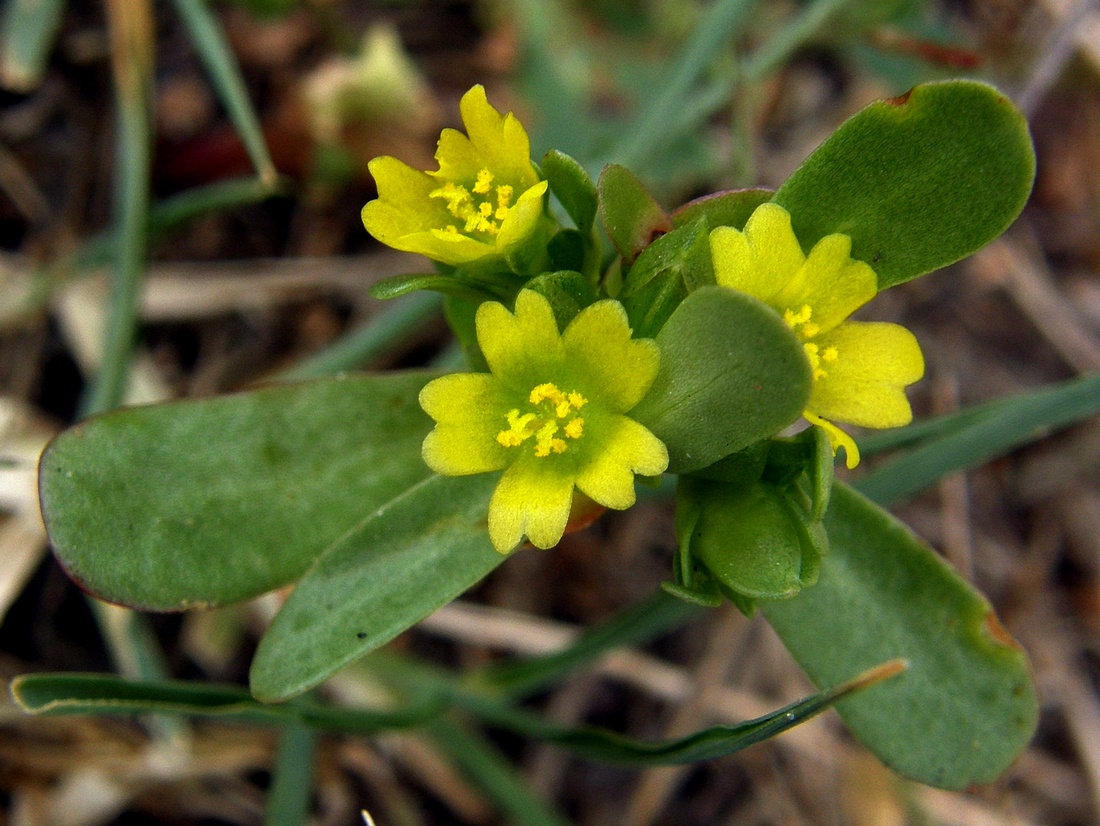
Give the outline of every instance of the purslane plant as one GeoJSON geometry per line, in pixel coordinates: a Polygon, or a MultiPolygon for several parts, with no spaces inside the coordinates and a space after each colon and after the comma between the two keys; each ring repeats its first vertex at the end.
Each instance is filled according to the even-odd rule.
{"type": "MultiPolygon", "coordinates": [[[[1003,233],[1028,198],[1035,165],[1025,120],[1006,98],[980,82],[953,81],[917,87],[903,97],[874,103],[847,121],[779,188],[720,192],[667,212],[629,170],[611,164],[594,183],[580,164],[557,150],[534,162],[520,121],[491,107],[481,86],[468,91],[459,105],[467,134],[445,129],[439,141],[437,171],[420,172],[391,157],[372,161],[379,196],[362,210],[365,228],[384,244],[433,259],[436,273],[394,277],[375,289],[384,298],[426,287],[446,294],[447,320],[469,356],[468,372],[367,375],[250,392],[240,396],[121,411],[82,424],[54,441],[40,463],[43,512],[56,554],[85,588],[114,601],[158,610],[239,600],[284,585],[296,584],[259,646],[250,677],[257,698],[285,701],[392,638],[478,581],[527,541],[547,550],[601,509],[633,506],[638,479],[675,474],[676,544],[667,592],[702,606],[730,599],[746,614],[760,609],[819,686],[833,686],[885,661],[905,659],[910,671],[837,707],[856,735],[887,763],[910,778],[953,789],[991,780],[1013,761],[1032,732],[1038,710],[1024,655],[1001,630],[986,601],[884,511],[832,476],[840,447],[850,469],[859,462],[857,436],[838,426],[896,427],[913,416],[904,390],[923,375],[924,359],[914,336],[901,325],[849,318],[878,292],[959,260],[1003,233]]],[[[694,759],[725,753],[764,735],[712,730],[699,737],[694,759]]]]}

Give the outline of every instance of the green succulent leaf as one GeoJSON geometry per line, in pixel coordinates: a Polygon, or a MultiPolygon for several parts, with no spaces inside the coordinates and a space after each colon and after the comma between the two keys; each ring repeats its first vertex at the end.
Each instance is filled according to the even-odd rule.
{"type": "Polygon", "coordinates": [[[581,233],[587,235],[592,229],[597,214],[598,202],[597,190],[590,177],[581,164],[571,157],[557,150],[549,150],[542,159],[541,168],[552,192],[558,199],[581,233]]]}
{"type": "Polygon", "coordinates": [[[487,534],[487,504],[498,478],[495,473],[469,477],[432,476],[394,498],[331,544],[297,585],[261,641],[251,668],[252,693],[262,701],[286,700],[317,685],[341,667],[385,643],[478,582],[508,557],[494,551],[487,534]]]}
{"type": "Polygon", "coordinates": [[[607,235],[627,265],[632,264],[639,254],[657,238],[673,229],[672,220],[636,177],[623,166],[611,164],[604,168],[597,185],[599,196],[599,210],[607,235]]]}
{"type": "Polygon", "coordinates": [[[878,276],[880,288],[886,288],[947,265],[969,255],[1002,233],[1020,212],[1029,195],[1035,172],[1035,158],[1025,118],[1009,99],[990,86],[973,81],[957,80],[919,85],[901,97],[872,103],[841,125],[776,192],[773,200],[791,213],[793,229],[806,251],[824,236],[840,232],[852,237],[852,257],[870,263],[878,276]]]}
{"type": "Polygon", "coordinates": [[[657,239],[640,254],[627,274],[619,298],[626,310],[636,337],[654,337],[686,296],[695,289],[715,283],[709,241],[709,229],[705,219],[701,218],[689,224],[673,230],[657,239]]]}
{"type": "Polygon", "coordinates": [[[56,555],[67,572],[86,589],[108,601],[151,610],[179,610],[243,600],[293,581],[340,535],[394,496],[431,475],[420,459],[420,445],[432,423],[416,403],[418,391],[432,374],[397,373],[283,385],[220,398],[123,409],[89,420],[60,434],[47,448],[40,463],[40,489],[44,520],[56,555]]]}
{"type": "Polygon", "coordinates": [[[653,431],[667,446],[670,458],[668,472],[684,473],[703,468],[783,429],[799,417],[809,396],[811,376],[803,348],[790,329],[775,312],[749,296],[712,285],[692,292],[670,317],[656,337],[661,353],[660,371],[650,391],[630,415],[653,431]]]}
{"type": "Polygon", "coordinates": [[[597,297],[595,289],[589,280],[579,272],[567,270],[542,274],[524,284],[524,288],[537,292],[547,299],[554,313],[555,319],[560,329],[565,329],[581,309],[595,302],[597,297]]]}
{"type": "Polygon", "coordinates": [[[816,585],[787,600],[760,603],[760,607],[790,651],[817,685],[831,685],[839,676],[891,658],[904,658],[910,666],[904,675],[836,706],[853,734],[891,768],[906,777],[941,788],[958,789],[993,781],[1013,762],[1029,741],[1037,720],[1037,700],[1024,653],[1000,624],[987,601],[892,516],[839,482],[834,486],[825,523],[831,545],[816,585]]]}
{"type": "Polygon", "coordinates": [[[723,191],[707,195],[688,202],[672,212],[671,217],[675,227],[685,226],[701,218],[705,218],[709,227],[727,226],[742,229],[756,207],[771,200],[775,194],[773,190],[761,188],[744,189],[723,191]]]}

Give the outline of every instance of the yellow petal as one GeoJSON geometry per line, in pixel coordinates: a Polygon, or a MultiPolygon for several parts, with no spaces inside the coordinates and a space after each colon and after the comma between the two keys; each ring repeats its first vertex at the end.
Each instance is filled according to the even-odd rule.
{"type": "Polygon", "coordinates": [[[599,397],[606,410],[617,413],[627,412],[639,402],[652,385],[658,370],[660,354],[655,342],[648,339],[631,339],[631,331],[625,310],[618,301],[601,301],[587,307],[576,316],[563,333],[566,360],[575,375],[584,377],[586,391],[599,397]]]}
{"type": "Polygon", "coordinates": [[[828,419],[876,428],[900,426],[911,422],[912,412],[903,388],[923,377],[924,368],[923,357],[916,339],[910,331],[899,325],[887,323],[846,322],[818,339],[820,350],[836,347],[836,361],[824,365],[827,375],[815,381],[807,407],[812,412],[828,419]]]}
{"type": "Polygon", "coordinates": [[[668,455],[664,444],[644,426],[625,416],[617,415],[612,417],[603,440],[589,462],[578,472],[576,485],[586,495],[603,506],[616,509],[627,509],[635,503],[634,475],[658,476],[668,468],[668,455]]]}
{"type": "Polygon", "coordinates": [[[525,534],[536,547],[546,549],[556,545],[564,533],[571,507],[574,485],[572,475],[561,473],[561,466],[532,457],[521,457],[505,471],[490,501],[488,519],[489,536],[494,546],[500,553],[508,553],[519,545],[525,534]]]}
{"type": "Polygon", "coordinates": [[[413,169],[395,158],[387,156],[372,159],[368,166],[377,186],[379,198],[368,202],[361,213],[368,232],[389,245],[390,239],[444,225],[448,216],[445,205],[437,199],[429,199],[429,193],[439,185],[430,175],[413,169]]]}
{"type": "Polygon", "coordinates": [[[850,259],[851,240],[847,235],[835,234],[820,239],[793,278],[769,302],[781,312],[788,309],[797,312],[804,306],[812,307],[812,322],[823,332],[833,329],[877,294],[877,277],[868,264],[850,259]]]}
{"type": "Polygon", "coordinates": [[[503,428],[509,403],[502,395],[498,382],[489,374],[454,374],[441,377],[428,383],[419,393],[420,406],[438,423],[423,442],[422,453],[425,463],[435,472],[445,475],[466,475],[503,469],[509,461],[508,451],[496,441],[496,435],[503,428]]]}
{"type": "Polygon", "coordinates": [[[467,136],[458,130],[447,128],[442,130],[435,155],[440,169],[436,172],[428,173],[437,181],[436,186],[445,181],[464,182],[473,182],[479,170],[486,166],[486,160],[467,136]]]}
{"type": "Polygon", "coordinates": [[[516,300],[514,315],[498,302],[485,302],[477,309],[476,320],[478,341],[492,373],[508,386],[529,392],[534,385],[558,380],[564,353],[561,337],[550,305],[544,297],[530,290],[521,290],[516,300]]]}
{"type": "Polygon", "coordinates": [[[790,216],[786,210],[774,204],[764,204],[753,211],[742,233],[731,227],[717,227],[710,235],[711,248],[716,280],[719,285],[729,287],[769,303],[771,298],[791,279],[802,265],[805,258],[791,227],[790,216]]]}
{"type": "Polygon", "coordinates": [[[773,293],[792,277],[805,260],[801,246],[791,226],[791,216],[786,210],[776,204],[766,203],[755,209],[745,226],[744,233],[756,256],[758,266],[763,272],[763,277],[773,293]]]}
{"type": "Polygon", "coordinates": [[[544,214],[544,204],[543,197],[549,184],[543,181],[526,190],[515,203],[502,222],[495,242],[499,249],[504,250],[525,240],[535,231],[544,214]]]}
{"type": "Polygon", "coordinates": [[[486,167],[519,190],[533,187],[539,179],[530,159],[530,142],[524,127],[511,113],[503,116],[488,102],[484,88],[477,84],[465,94],[460,103],[460,111],[468,134],[486,167]]]}

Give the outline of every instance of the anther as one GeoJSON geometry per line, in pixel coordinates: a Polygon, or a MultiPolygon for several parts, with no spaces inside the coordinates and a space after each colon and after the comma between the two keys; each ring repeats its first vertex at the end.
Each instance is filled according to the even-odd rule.
{"type": "Polygon", "coordinates": [[[482,169],[477,174],[476,182],[473,188],[474,193],[481,194],[485,194],[489,192],[491,188],[491,183],[494,177],[488,169],[482,169]]]}

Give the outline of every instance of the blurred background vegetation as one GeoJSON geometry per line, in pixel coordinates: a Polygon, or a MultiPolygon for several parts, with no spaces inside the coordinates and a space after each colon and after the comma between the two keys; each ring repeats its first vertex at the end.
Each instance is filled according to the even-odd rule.
{"type": "MultiPolygon", "coordinates": [[[[427,170],[441,126],[458,126],[457,98],[480,82],[497,108],[515,111],[531,132],[534,158],[556,147],[596,172],[610,160],[628,164],[668,207],[723,187],[776,186],[846,117],[870,101],[937,78],[968,76],[995,82],[1030,116],[1040,167],[1033,199],[1013,230],[970,260],[886,294],[872,305],[873,317],[905,323],[922,341],[929,373],[912,397],[922,418],[1100,371],[1100,11],[1092,0],[594,0],[224,0],[5,0],[0,19],[0,672],[87,670],[243,683],[258,631],[272,614],[275,596],[212,612],[142,618],[87,601],[49,557],[36,501],[36,458],[51,435],[82,416],[123,404],[210,395],[283,378],[421,365],[449,351],[437,300],[417,295],[382,304],[367,291],[381,277],[424,268],[424,261],[382,249],[363,231],[358,211],[373,194],[366,161],[385,153],[427,170]]],[[[976,471],[950,477],[897,511],[985,593],[1032,656],[1044,704],[1038,738],[1000,784],[958,795],[902,783],[856,747],[831,714],[750,751],[694,767],[640,771],[602,766],[492,732],[394,733],[370,739],[160,719],[28,718],[8,702],[0,719],[0,822],[18,825],[356,823],[364,806],[381,826],[464,823],[693,824],[1088,824],[1100,821],[1100,430],[1095,421],[1056,433],[976,471]]],[[[567,538],[553,553],[520,553],[464,599],[400,638],[395,647],[460,670],[512,654],[543,654],[650,593],[667,574],[673,541],[670,503],[657,499],[567,538]]],[[[599,722],[638,737],[659,738],[761,714],[812,690],[768,628],[725,608],[642,647],[615,655],[536,699],[540,710],[560,723],[599,722]]],[[[367,686],[352,669],[320,691],[331,703],[363,703],[367,686]]]]}

